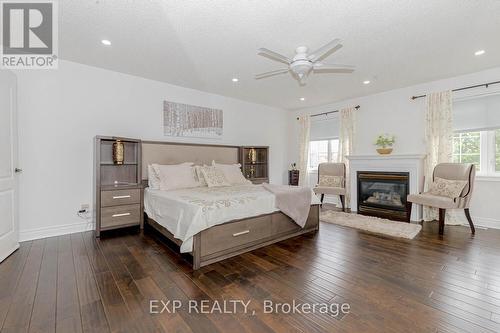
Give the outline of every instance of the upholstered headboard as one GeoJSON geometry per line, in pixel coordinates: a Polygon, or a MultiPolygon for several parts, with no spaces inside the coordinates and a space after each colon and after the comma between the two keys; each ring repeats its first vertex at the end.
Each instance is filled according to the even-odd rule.
{"type": "Polygon", "coordinates": [[[148,176],[147,169],[148,165],[155,163],[164,165],[171,164],[177,164],[185,162],[193,162],[198,165],[211,164],[213,160],[219,163],[230,164],[239,163],[239,146],[220,145],[200,144],[166,142],[148,141],[142,141],[142,179],[146,180],[148,176]]]}

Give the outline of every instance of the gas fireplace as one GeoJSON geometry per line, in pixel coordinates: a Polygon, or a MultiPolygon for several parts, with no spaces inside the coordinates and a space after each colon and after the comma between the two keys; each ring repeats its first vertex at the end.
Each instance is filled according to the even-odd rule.
{"type": "Polygon", "coordinates": [[[357,171],[358,201],[358,205],[357,209],[358,213],[365,215],[377,216],[394,220],[405,221],[406,217],[406,199],[409,192],[409,172],[391,172],[357,171]]]}

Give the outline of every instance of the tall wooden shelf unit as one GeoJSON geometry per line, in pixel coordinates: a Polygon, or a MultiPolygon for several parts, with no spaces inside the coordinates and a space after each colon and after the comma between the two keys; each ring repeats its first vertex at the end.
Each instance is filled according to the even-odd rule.
{"type": "Polygon", "coordinates": [[[269,147],[265,146],[244,146],[240,148],[240,159],[242,167],[242,171],[244,176],[255,184],[261,184],[259,183],[269,182],[269,160],[269,147]]]}
{"type": "Polygon", "coordinates": [[[96,236],[99,237],[102,231],[138,225],[137,226],[143,227],[143,195],[141,158],[141,141],[136,139],[113,137],[95,136],[94,163],[94,205],[96,213],[95,217],[96,225],[96,236]],[[124,159],[123,164],[115,164],[113,161],[113,144],[119,139],[124,145],[124,159]]]}

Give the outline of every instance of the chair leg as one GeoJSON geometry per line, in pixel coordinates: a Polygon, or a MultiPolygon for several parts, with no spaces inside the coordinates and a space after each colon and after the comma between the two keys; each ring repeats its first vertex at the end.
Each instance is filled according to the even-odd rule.
{"type": "Polygon", "coordinates": [[[341,203],[343,213],[344,211],[345,213],[345,195],[339,195],[341,203]]]}
{"type": "Polygon", "coordinates": [[[439,208],[439,235],[443,235],[444,233],[444,224],[445,220],[446,210],[444,209],[439,208]]]}
{"type": "Polygon", "coordinates": [[[470,215],[469,208],[465,208],[467,209],[464,209],[465,214],[470,226],[472,234],[475,234],[475,228],[472,220],[470,215]]]}
{"type": "Polygon", "coordinates": [[[411,220],[412,205],[412,202],[408,201],[406,203],[406,220],[409,224],[411,220]]]}
{"type": "Polygon", "coordinates": [[[321,203],[321,207],[323,205],[324,195],[325,194],[321,194],[321,200],[320,198],[321,203]]]}

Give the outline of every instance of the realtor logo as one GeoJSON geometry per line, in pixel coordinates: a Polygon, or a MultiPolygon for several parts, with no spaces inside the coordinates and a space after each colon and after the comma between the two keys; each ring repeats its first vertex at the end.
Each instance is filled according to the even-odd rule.
{"type": "Polygon", "coordinates": [[[56,4],[52,1],[21,1],[5,0],[0,2],[1,6],[2,30],[1,35],[2,39],[1,46],[1,68],[18,69],[50,69],[57,68],[58,57],[57,56],[57,12],[56,4]]]}

